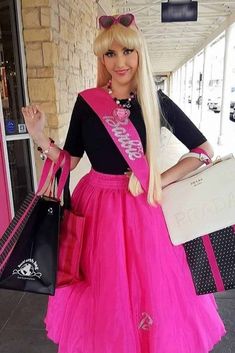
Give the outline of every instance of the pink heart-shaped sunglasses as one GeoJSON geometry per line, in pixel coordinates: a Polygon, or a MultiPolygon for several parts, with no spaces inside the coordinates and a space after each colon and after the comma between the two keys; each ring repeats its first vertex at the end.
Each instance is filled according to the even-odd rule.
{"type": "Polygon", "coordinates": [[[127,27],[128,27],[134,22],[135,26],[135,18],[133,14],[129,13],[127,14],[123,14],[117,17],[111,16],[107,16],[105,15],[100,17],[99,20],[99,24],[100,28],[102,28],[106,29],[110,27],[114,24],[118,24],[119,23],[124,26],[127,27]]]}

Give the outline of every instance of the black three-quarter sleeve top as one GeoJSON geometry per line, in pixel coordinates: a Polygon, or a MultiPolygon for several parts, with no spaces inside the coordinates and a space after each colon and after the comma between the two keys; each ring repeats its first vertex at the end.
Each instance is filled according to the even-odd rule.
{"type": "MultiPolygon", "coordinates": [[[[114,174],[122,174],[127,171],[128,165],[109,135],[100,119],[84,99],[79,94],[74,106],[69,128],[64,147],[72,156],[82,157],[85,150],[91,163],[93,169],[101,173],[114,174]]],[[[159,103],[166,122],[166,127],[171,129],[172,133],[189,149],[195,148],[206,141],[205,137],[185,114],[171,99],[160,90],[158,90],[159,103]]],[[[144,121],[142,115],[141,108],[137,100],[132,100],[132,105],[130,109],[130,119],[138,132],[143,145],[144,151],[146,151],[146,131],[144,121]]]]}

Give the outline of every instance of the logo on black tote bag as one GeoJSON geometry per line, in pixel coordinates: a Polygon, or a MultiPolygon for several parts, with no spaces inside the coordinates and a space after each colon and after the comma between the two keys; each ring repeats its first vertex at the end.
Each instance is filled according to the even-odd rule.
{"type": "Polygon", "coordinates": [[[33,277],[41,278],[42,274],[41,272],[38,272],[39,268],[37,262],[33,259],[29,258],[21,262],[18,266],[18,268],[13,270],[12,274],[14,275],[18,275],[17,278],[20,279],[35,280],[35,278],[33,277]]]}

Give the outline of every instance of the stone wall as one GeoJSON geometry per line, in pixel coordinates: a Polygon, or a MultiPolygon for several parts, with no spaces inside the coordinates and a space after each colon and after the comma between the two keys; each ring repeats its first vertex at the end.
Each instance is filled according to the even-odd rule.
{"type": "MultiPolygon", "coordinates": [[[[78,92],[86,88],[94,86],[96,81],[96,59],[93,53],[92,46],[96,31],[96,20],[99,9],[96,0],[21,0],[22,10],[23,33],[26,58],[28,93],[30,104],[38,103],[48,116],[47,122],[46,133],[54,139],[61,147],[65,138],[72,109],[78,92]]],[[[38,164],[38,154],[36,154],[37,166],[38,164]]]]}

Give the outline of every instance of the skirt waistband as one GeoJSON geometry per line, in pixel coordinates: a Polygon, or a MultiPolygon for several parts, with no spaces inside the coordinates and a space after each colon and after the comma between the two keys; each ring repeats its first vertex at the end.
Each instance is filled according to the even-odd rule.
{"type": "Polygon", "coordinates": [[[95,171],[94,169],[91,169],[89,173],[87,174],[88,180],[89,183],[95,186],[99,186],[103,188],[112,189],[118,189],[122,188],[123,189],[127,189],[128,187],[129,177],[126,175],[119,175],[107,174],[95,171]]]}

